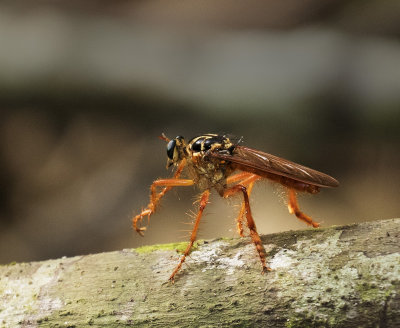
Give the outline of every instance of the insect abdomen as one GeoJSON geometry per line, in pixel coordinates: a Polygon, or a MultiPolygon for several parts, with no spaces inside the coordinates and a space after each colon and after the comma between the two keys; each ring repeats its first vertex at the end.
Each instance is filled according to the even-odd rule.
{"type": "Polygon", "coordinates": [[[265,173],[265,177],[271,180],[279,183],[287,187],[292,188],[299,191],[306,192],[313,194],[315,194],[319,192],[319,187],[314,185],[309,184],[289,178],[269,173],[265,173]]]}
{"type": "Polygon", "coordinates": [[[310,194],[315,194],[319,192],[320,188],[318,186],[310,184],[283,176],[259,170],[253,169],[248,167],[242,168],[236,164],[234,168],[244,171],[251,172],[275,182],[277,182],[289,188],[292,188],[298,191],[312,193],[310,194]]]}

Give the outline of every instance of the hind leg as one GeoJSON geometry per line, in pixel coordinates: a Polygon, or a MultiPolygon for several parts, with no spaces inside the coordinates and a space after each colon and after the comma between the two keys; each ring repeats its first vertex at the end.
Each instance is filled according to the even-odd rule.
{"type": "Polygon", "coordinates": [[[297,200],[296,193],[294,189],[289,189],[289,198],[288,207],[289,213],[294,214],[298,218],[303,221],[307,224],[313,226],[314,228],[318,228],[320,224],[318,223],[313,221],[312,218],[300,211],[297,200]]]}

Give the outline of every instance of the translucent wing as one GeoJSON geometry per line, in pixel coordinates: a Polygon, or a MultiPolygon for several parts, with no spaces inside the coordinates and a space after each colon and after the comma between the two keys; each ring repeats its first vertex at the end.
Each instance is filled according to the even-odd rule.
{"type": "Polygon", "coordinates": [[[244,171],[250,171],[262,176],[262,173],[271,173],[280,176],[287,177],[294,180],[321,187],[337,187],[340,183],[335,179],[328,175],[309,168],[276,156],[243,146],[236,146],[231,154],[216,150],[210,153],[209,156],[230,162],[235,163],[237,168],[244,171]]]}

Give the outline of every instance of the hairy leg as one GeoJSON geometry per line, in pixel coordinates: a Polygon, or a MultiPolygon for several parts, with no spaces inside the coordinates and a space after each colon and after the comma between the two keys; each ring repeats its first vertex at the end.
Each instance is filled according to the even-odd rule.
{"type": "Polygon", "coordinates": [[[179,179],[180,174],[181,176],[182,171],[186,165],[186,161],[182,160],[175,172],[173,178],[169,179],[161,179],[154,181],[150,188],[151,192],[150,197],[150,202],[146,208],[139,214],[132,218],[132,222],[133,228],[143,237],[143,232],[147,229],[144,227],[138,227],[138,222],[142,221],[143,217],[147,216],[148,220],[155,211],[162,198],[172,187],[179,186],[189,186],[194,184],[193,180],[185,179],[179,179]],[[164,187],[161,191],[157,193],[157,187],[164,187]]]}
{"type": "Polygon", "coordinates": [[[320,224],[316,222],[315,222],[307,215],[300,211],[297,200],[296,193],[294,189],[289,189],[289,198],[288,207],[289,213],[294,214],[295,214],[296,217],[305,222],[309,225],[313,226],[314,228],[318,228],[320,224]]]}
{"type": "MultiPolygon", "coordinates": [[[[249,198],[250,196],[255,182],[261,178],[257,175],[253,174],[248,174],[248,176],[246,176],[246,178],[239,182],[239,184],[247,187],[247,192],[249,198]]],[[[237,222],[237,226],[238,232],[241,237],[244,237],[243,225],[243,221],[246,207],[245,201],[243,200],[239,214],[238,214],[236,222],[237,222]]]]}
{"type": "Polygon", "coordinates": [[[239,173],[229,176],[226,181],[227,185],[229,185],[235,182],[238,182],[248,178],[251,176],[255,175],[254,174],[247,172],[239,172],[239,173]]]}
{"type": "Polygon", "coordinates": [[[169,279],[172,282],[174,282],[174,278],[176,274],[180,269],[185,261],[186,258],[190,252],[191,249],[195,241],[197,236],[197,232],[202,215],[205,208],[208,203],[209,196],[210,194],[210,190],[206,189],[202,194],[200,200],[200,204],[199,209],[194,225],[193,229],[191,234],[190,241],[181,258],[179,263],[170,276],[169,279]]]}
{"type": "Polygon", "coordinates": [[[245,208],[245,213],[247,221],[247,225],[250,231],[250,235],[259,255],[262,266],[262,273],[272,270],[266,266],[266,252],[256,228],[256,226],[252,216],[249,202],[249,198],[247,188],[240,184],[238,184],[231,187],[225,191],[224,196],[226,198],[231,196],[239,192],[243,193],[245,208]]]}
{"type": "MultiPolygon", "coordinates": [[[[169,191],[173,186],[165,186],[157,195],[155,186],[152,185],[151,188],[151,197],[150,201],[157,204],[165,194],[165,193],[169,191]]],[[[183,159],[178,166],[174,174],[172,179],[178,179],[180,176],[183,170],[186,165],[186,161],[187,160],[183,159]]]]}

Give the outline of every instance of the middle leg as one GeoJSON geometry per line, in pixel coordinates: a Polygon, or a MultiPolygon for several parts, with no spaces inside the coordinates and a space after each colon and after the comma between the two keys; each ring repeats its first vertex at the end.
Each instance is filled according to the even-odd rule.
{"type": "MultiPolygon", "coordinates": [[[[247,192],[249,198],[250,196],[255,182],[261,178],[259,176],[254,174],[250,174],[244,179],[240,182],[238,184],[242,185],[247,187],[247,192]]],[[[241,237],[244,237],[243,224],[244,214],[246,209],[246,205],[244,199],[241,205],[240,211],[237,217],[237,226],[238,232],[241,237]]]]}
{"type": "Polygon", "coordinates": [[[249,202],[249,198],[247,188],[240,184],[238,184],[231,187],[225,191],[224,196],[226,198],[231,196],[239,192],[243,192],[245,212],[247,221],[247,225],[250,231],[250,235],[259,255],[262,266],[262,273],[272,270],[266,265],[266,252],[263,245],[260,237],[257,231],[255,223],[252,216],[249,202]]]}

